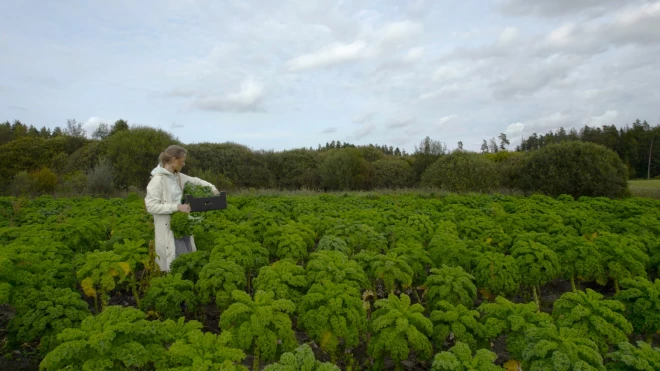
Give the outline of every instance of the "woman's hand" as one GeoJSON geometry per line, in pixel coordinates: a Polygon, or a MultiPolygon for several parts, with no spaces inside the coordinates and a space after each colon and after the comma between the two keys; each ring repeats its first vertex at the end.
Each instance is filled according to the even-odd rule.
{"type": "Polygon", "coordinates": [[[191,211],[190,205],[186,204],[178,204],[177,207],[178,211],[188,213],[192,212],[191,211]]]}

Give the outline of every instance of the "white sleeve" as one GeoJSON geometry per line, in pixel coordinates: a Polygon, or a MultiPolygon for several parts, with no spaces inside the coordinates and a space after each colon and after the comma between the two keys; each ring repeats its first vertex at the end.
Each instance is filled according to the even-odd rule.
{"type": "Polygon", "coordinates": [[[147,193],[145,199],[145,205],[148,213],[153,215],[162,214],[171,214],[178,211],[177,204],[171,203],[166,203],[161,199],[162,193],[160,177],[154,177],[150,182],[147,187],[147,193]]]}

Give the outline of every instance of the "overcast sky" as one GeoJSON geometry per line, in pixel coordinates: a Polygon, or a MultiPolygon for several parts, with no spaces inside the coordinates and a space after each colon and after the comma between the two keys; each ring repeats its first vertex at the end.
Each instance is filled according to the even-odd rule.
{"type": "Polygon", "coordinates": [[[660,1],[630,0],[346,0],[245,1],[177,0],[52,1],[46,0],[0,1],[0,121],[17,119],[37,127],[65,126],[69,117],[83,122],[90,133],[101,121],[111,124],[120,117],[133,124],[164,128],[185,143],[236,141],[256,149],[285,149],[308,147],[335,140],[357,144],[386,144],[410,150],[427,135],[454,148],[460,139],[467,149],[478,150],[482,141],[506,132],[513,146],[532,132],[544,133],[551,129],[614,124],[620,127],[639,118],[657,126],[660,121],[660,1]]]}

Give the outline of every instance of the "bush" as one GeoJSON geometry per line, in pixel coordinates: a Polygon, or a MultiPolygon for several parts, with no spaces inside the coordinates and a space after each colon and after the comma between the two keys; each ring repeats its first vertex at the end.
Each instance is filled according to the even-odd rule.
{"type": "Polygon", "coordinates": [[[386,157],[376,161],[372,164],[374,168],[374,187],[378,189],[383,188],[402,188],[411,187],[414,185],[415,175],[413,168],[408,162],[400,158],[394,157],[386,157]]]}
{"type": "Polygon", "coordinates": [[[499,175],[500,183],[501,187],[508,189],[523,189],[524,187],[521,175],[522,170],[529,160],[530,154],[526,152],[498,152],[497,154],[506,153],[510,154],[502,158],[495,158],[499,175]]]}
{"type": "Polygon", "coordinates": [[[72,173],[65,176],[64,177],[60,185],[58,190],[59,192],[70,193],[78,195],[83,193],[86,189],[88,180],[86,175],[80,171],[76,171],[72,173]]]}
{"type": "Polygon", "coordinates": [[[87,174],[87,184],[86,189],[87,193],[94,195],[108,195],[113,189],[114,178],[113,175],[113,169],[111,164],[106,158],[99,161],[97,166],[87,174]]]}
{"type": "Polygon", "coordinates": [[[338,190],[364,190],[370,188],[373,171],[373,167],[363,158],[359,150],[354,148],[347,148],[331,151],[324,159],[319,168],[321,178],[322,186],[329,189],[338,190]]]}
{"type": "Polygon", "coordinates": [[[17,197],[31,195],[34,187],[33,183],[33,179],[28,175],[27,171],[21,171],[15,175],[13,180],[10,186],[10,194],[17,197]]]}
{"type": "Polygon", "coordinates": [[[520,178],[523,189],[526,193],[538,192],[552,196],[558,196],[562,194],[570,194],[576,199],[582,196],[595,197],[599,196],[612,197],[621,197],[628,194],[627,175],[627,169],[623,162],[614,151],[610,150],[603,146],[592,143],[575,141],[569,141],[556,144],[552,144],[533,152],[529,160],[521,169],[520,178]]]}
{"type": "Polygon", "coordinates": [[[204,171],[197,169],[189,171],[188,175],[200,178],[207,181],[216,186],[217,190],[230,190],[234,188],[234,184],[225,176],[222,173],[211,170],[206,170],[204,171]]]}
{"type": "Polygon", "coordinates": [[[131,185],[143,188],[145,188],[150,179],[150,174],[152,170],[158,163],[159,154],[170,145],[175,144],[180,144],[171,134],[164,131],[164,130],[147,127],[136,127],[129,130],[123,130],[116,133],[107,138],[104,142],[105,154],[110,161],[114,169],[120,169],[114,175],[114,180],[119,188],[123,189],[131,185]]]}
{"type": "Polygon", "coordinates": [[[456,151],[452,153],[441,157],[426,170],[422,175],[422,185],[439,187],[452,192],[467,192],[472,191],[485,192],[493,190],[499,186],[499,179],[495,163],[480,154],[464,151],[456,151]]]}
{"type": "Polygon", "coordinates": [[[51,195],[54,191],[58,183],[58,179],[56,174],[51,170],[47,168],[43,168],[31,174],[30,175],[34,187],[34,191],[39,194],[50,193],[51,195]]]}

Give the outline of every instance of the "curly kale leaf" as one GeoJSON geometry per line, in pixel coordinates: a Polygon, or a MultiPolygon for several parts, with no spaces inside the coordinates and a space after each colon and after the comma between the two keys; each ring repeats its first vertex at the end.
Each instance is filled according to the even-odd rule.
{"type": "Polygon", "coordinates": [[[390,252],[404,257],[411,268],[413,272],[413,284],[420,285],[426,281],[427,275],[427,269],[433,265],[428,252],[422,245],[422,244],[416,241],[406,240],[402,241],[396,242],[389,251],[390,252]]]}
{"type": "Polygon", "coordinates": [[[308,253],[314,246],[314,232],[303,224],[292,222],[283,225],[278,225],[270,227],[264,234],[263,241],[264,247],[269,250],[271,255],[279,259],[284,259],[289,258],[299,262],[303,260],[307,257],[308,253]]]}
{"type": "Polygon", "coordinates": [[[170,269],[170,274],[174,275],[176,274],[180,274],[184,280],[188,280],[195,283],[199,280],[199,274],[204,266],[209,262],[210,253],[207,251],[201,251],[197,251],[181,255],[172,261],[170,269]]]}
{"type": "Polygon", "coordinates": [[[287,299],[297,303],[308,288],[308,283],[303,266],[296,265],[294,261],[290,259],[285,259],[276,262],[269,266],[262,267],[259,271],[258,276],[253,280],[254,290],[273,291],[277,299],[287,299]]]}
{"type": "Polygon", "coordinates": [[[125,281],[130,272],[130,265],[126,262],[122,261],[121,256],[113,252],[102,252],[97,250],[93,252],[89,252],[85,254],[85,262],[82,267],[77,270],[77,277],[85,294],[94,298],[96,305],[97,297],[97,293],[101,298],[101,311],[107,306],[109,298],[109,293],[114,290],[117,284],[125,281]]]}
{"type": "Polygon", "coordinates": [[[577,329],[562,327],[558,328],[554,325],[547,327],[529,329],[526,337],[528,344],[523,354],[522,370],[554,371],[567,371],[574,370],[605,371],[602,357],[599,353],[597,345],[591,340],[582,336],[577,329]]]}
{"type": "Polygon", "coordinates": [[[431,357],[432,347],[429,337],[433,332],[433,323],[423,315],[424,309],[419,303],[411,305],[410,298],[404,293],[400,297],[390,294],[387,299],[380,299],[373,305],[378,309],[372,313],[371,326],[373,333],[368,345],[368,354],[376,359],[376,366],[381,368],[385,357],[388,356],[397,364],[409,357],[410,350],[414,350],[419,359],[427,359],[431,357]]]}
{"type": "Polygon", "coordinates": [[[350,256],[351,252],[348,246],[344,240],[336,236],[326,235],[320,239],[316,248],[316,252],[325,251],[338,251],[350,256]]]}
{"type": "Polygon", "coordinates": [[[168,349],[163,359],[156,363],[156,369],[164,371],[194,371],[198,370],[213,371],[247,371],[248,369],[239,363],[245,358],[245,354],[242,350],[231,347],[231,333],[225,331],[219,335],[196,330],[191,331],[175,341],[168,349]]]}
{"type": "Polygon", "coordinates": [[[194,227],[202,221],[202,217],[196,215],[200,213],[192,213],[190,214],[181,212],[177,212],[171,215],[170,229],[171,229],[173,233],[175,238],[181,238],[193,235],[194,227]]]}
{"type": "Polygon", "coordinates": [[[498,358],[496,354],[486,349],[478,349],[473,358],[471,349],[467,344],[457,341],[455,345],[448,351],[441,352],[435,355],[432,365],[431,371],[499,371],[504,369],[492,363],[498,358]]]}
{"type": "Polygon", "coordinates": [[[441,267],[445,265],[452,267],[460,266],[467,272],[471,272],[475,255],[475,252],[468,248],[467,244],[456,235],[452,233],[443,232],[439,232],[432,237],[428,247],[430,257],[433,262],[435,267],[441,267]]]}
{"type": "Polygon", "coordinates": [[[190,182],[187,182],[184,187],[182,200],[180,201],[185,204],[185,195],[190,195],[196,198],[203,198],[210,197],[214,196],[214,194],[211,187],[207,186],[203,186],[194,184],[190,182]]]}
{"type": "Polygon", "coordinates": [[[333,364],[337,359],[340,342],[344,348],[354,348],[359,345],[360,339],[367,329],[367,320],[359,290],[346,284],[336,284],[329,280],[324,280],[320,283],[312,285],[307,294],[303,296],[298,307],[299,316],[298,323],[301,328],[306,330],[307,334],[317,342],[321,348],[331,355],[333,364]]]}
{"type": "Polygon", "coordinates": [[[484,337],[490,339],[494,339],[502,335],[506,335],[506,347],[512,358],[520,361],[524,350],[527,345],[526,336],[526,331],[538,327],[546,327],[555,323],[549,313],[539,312],[536,303],[514,303],[501,296],[497,296],[494,303],[485,302],[476,309],[482,313],[481,322],[483,323],[484,337]]]}
{"type": "Polygon", "coordinates": [[[328,279],[333,282],[338,283],[344,283],[357,289],[363,288],[369,286],[369,281],[361,266],[355,260],[349,260],[346,255],[338,251],[321,251],[310,254],[310,259],[306,267],[307,279],[310,284],[319,283],[324,279],[328,279]]]}
{"type": "Polygon", "coordinates": [[[428,308],[434,308],[436,303],[441,300],[446,301],[454,305],[461,304],[468,308],[472,308],[476,298],[477,290],[474,281],[475,277],[467,273],[460,266],[456,267],[450,267],[443,264],[442,269],[432,268],[425,284],[428,303],[428,308]]]}
{"type": "Polygon", "coordinates": [[[555,301],[552,315],[556,321],[557,325],[576,329],[581,335],[590,339],[596,343],[603,354],[607,354],[608,346],[627,341],[629,336],[633,331],[633,327],[623,314],[625,310],[624,304],[615,300],[603,300],[603,295],[587,288],[586,291],[567,292],[555,301]]]}
{"type": "Polygon", "coordinates": [[[316,359],[312,350],[308,344],[302,344],[292,352],[286,352],[282,354],[279,362],[266,366],[262,371],[340,371],[339,367],[327,362],[321,362],[316,359]]]}
{"type": "Polygon", "coordinates": [[[646,335],[649,340],[654,333],[660,331],[660,279],[656,279],[653,283],[642,277],[636,277],[633,279],[625,279],[620,283],[625,289],[616,294],[613,298],[624,303],[626,307],[626,317],[632,324],[636,332],[646,335]]]}
{"type": "Polygon", "coordinates": [[[221,330],[232,333],[234,344],[244,351],[251,351],[254,356],[255,369],[259,369],[260,360],[274,360],[278,353],[294,350],[297,344],[292,326],[290,315],[295,312],[296,307],[292,301],[283,299],[274,299],[274,292],[257,291],[253,299],[245,292],[237,290],[232,293],[233,304],[221,314],[219,323],[221,330]]]}
{"type": "Polygon", "coordinates": [[[68,288],[59,288],[45,287],[40,290],[31,289],[21,295],[20,303],[17,307],[16,316],[9,321],[7,328],[11,342],[29,342],[40,339],[41,351],[50,351],[56,343],[56,335],[66,328],[77,327],[87,317],[91,315],[87,303],[81,299],[80,294],[68,288]]]}
{"type": "Polygon", "coordinates": [[[175,319],[182,316],[182,309],[181,305],[185,303],[189,310],[194,310],[198,302],[197,298],[193,291],[195,286],[191,281],[182,279],[181,274],[172,274],[155,278],[151,281],[151,285],[145,296],[141,301],[140,308],[144,310],[153,310],[160,314],[165,318],[171,319],[175,319]]]}
{"type": "Polygon", "coordinates": [[[481,255],[476,258],[476,266],[473,272],[477,283],[478,288],[484,289],[487,295],[497,296],[498,295],[505,296],[517,293],[519,289],[521,279],[518,265],[515,259],[511,256],[495,252],[488,252],[481,255]]]}
{"type": "Polygon", "coordinates": [[[408,258],[396,252],[390,251],[386,255],[380,254],[374,256],[369,269],[368,274],[372,280],[382,280],[385,288],[391,295],[398,288],[407,288],[411,286],[414,273],[408,262],[408,258]]]}
{"type": "Polygon", "coordinates": [[[622,342],[617,345],[618,349],[608,355],[609,362],[607,364],[608,371],[653,371],[660,370],[660,348],[652,348],[652,346],[642,341],[637,341],[637,347],[628,342],[622,342]]]}
{"type": "Polygon", "coordinates": [[[217,308],[222,311],[229,306],[231,292],[238,289],[243,290],[246,284],[246,279],[244,269],[233,261],[222,259],[214,259],[204,266],[200,272],[199,279],[196,285],[196,291],[199,296],[199,301],[203,304],[209,304],[211,297],[215,297],[217,308]]]}
{"type": "Polygon", "coordinates": [[[469,309],[461,304],[453,305],[445,301],[439,301],[430,315],[430,319],[434,324],[433,338],[437,347],[442,347],[451,333],[456,340],[467,344],[472,349],[476,349],[477,345],[477,340],[484,333],[483,326],[479,321],[480,315],[478,311],[469,309]]]}
{"type": "Polygon", "coordinates": [[[122,370],[151,369],[154,363],[164,358],[167,346],[187,333],[201,328],[201,323],[194,321],[184,323],[183,319],[176,323],[172,321],[163,322],[146,320],[144,312],[131,307],[110,306],[96,316],[89,316],[84,319],[78,328],[66,328],[57,337],[59,345],[44,357],[40,365],[40,369],[46,371],[53,371],[67,369],[90,371],[95,370],[122,370]]]}

